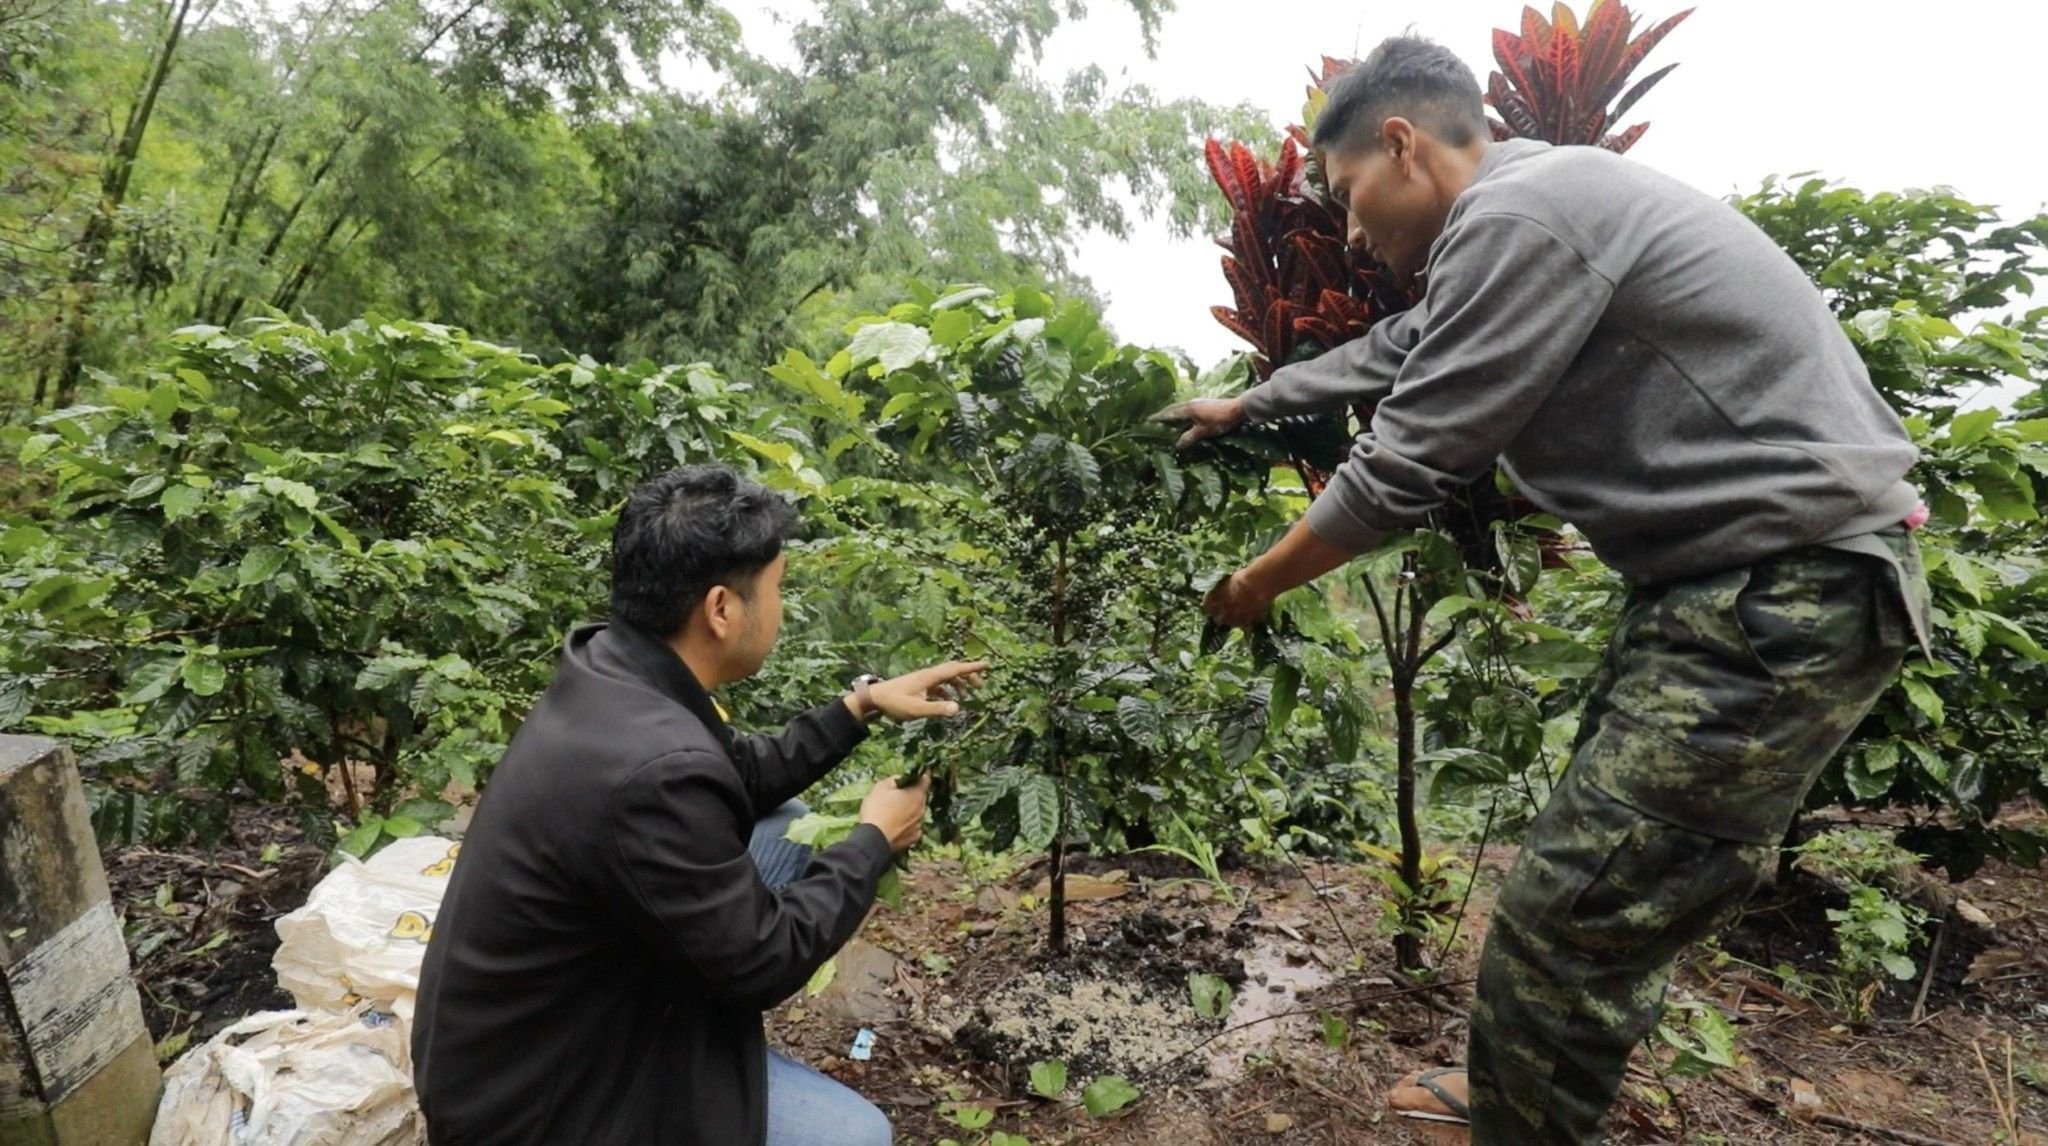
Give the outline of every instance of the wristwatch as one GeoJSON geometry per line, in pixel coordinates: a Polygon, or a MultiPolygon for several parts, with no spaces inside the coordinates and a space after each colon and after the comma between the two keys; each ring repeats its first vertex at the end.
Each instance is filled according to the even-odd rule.
{"type": "Polygon", "coordinates": [[[870,694],[871,686],[880,682],[884,679],[874,673],[864,673],[854,678],[850,684],[862,721],[871,720],[880,713],[870,694]]]}

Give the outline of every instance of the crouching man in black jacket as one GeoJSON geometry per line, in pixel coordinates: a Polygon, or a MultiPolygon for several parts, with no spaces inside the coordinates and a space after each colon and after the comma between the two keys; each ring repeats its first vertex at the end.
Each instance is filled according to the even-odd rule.
{"type": "Polygon", "coordinates": [[[555,675],[494,773],[464,841],[425,956],[412,1041],[417,1088],[434,1144],[671,1144],[683,1146],[887,1146],[889,1121],[854,1091],[766,1049],[760,1014],[797,990],[858,928],[894,855],[919,838],[927,787],[878,783],[861,806],[862,824],[844,842],[813,855],[781,838],[795,796],[830,770],[864,738],[868,719],[951,715],[953,690],[977,683],[984,664],[951,663],[886,681],[863,677],[852,693],[797,717],[779,737],[735,734],[710,690],[757,672],[774,644],[782,617],[783,548],[797,517],[780,497],[720,466],[688,466],[633,490],[614,531],[611,621],[572,632],[555,675]]]}

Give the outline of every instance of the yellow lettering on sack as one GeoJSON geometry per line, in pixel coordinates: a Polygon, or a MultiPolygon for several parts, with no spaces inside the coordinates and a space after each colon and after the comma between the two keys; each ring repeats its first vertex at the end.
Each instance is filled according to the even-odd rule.
{"type": "Polygon", "coordinates": [[[444,876],[449,874],[456,859],[459,855],[461,848],[461,843],[453,843],[449,848],[444,858],[422,869],[421,874],[428,876],[444,876]]]}
{"type": "Polygon", "coordinates": [[[432,928],[431,922],[422,913],[415,911],[406,911],[399,916],[389,934],[392,938],[415,941],[423,945],[430,941],[432,928]]]}

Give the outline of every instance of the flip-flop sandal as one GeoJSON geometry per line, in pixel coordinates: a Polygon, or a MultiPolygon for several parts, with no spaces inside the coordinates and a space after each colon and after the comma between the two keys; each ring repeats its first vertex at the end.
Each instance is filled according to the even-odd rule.
{"type": "Polygon", "coordinates": [[[1400,1116],[1412,1119],[1459,1124],[1469,1124],[1471,1116],[1469,1106],[1434,1080],[1449,1074],[1465,1074],[1467,1069],[1462,1067],[1440,1067],[1423,1072],[1417,1077],[1415,1085],[1425,1089],[1441,1102],[1451,1113],[1447,1114],[1411,1109],[1396,1109],[1400,1116]]]}

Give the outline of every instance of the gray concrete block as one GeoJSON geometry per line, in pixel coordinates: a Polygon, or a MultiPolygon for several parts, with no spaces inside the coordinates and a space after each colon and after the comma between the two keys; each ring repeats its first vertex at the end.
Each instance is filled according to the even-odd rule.
{"type": "Polygon", "coordinates": [[[78,779],[69,751],[53,740],[0,735],[0,1143],[49,1143],[53,1146],[115,1146],[145,1142],[155,1113],[160,1077],[78,779]]]}

